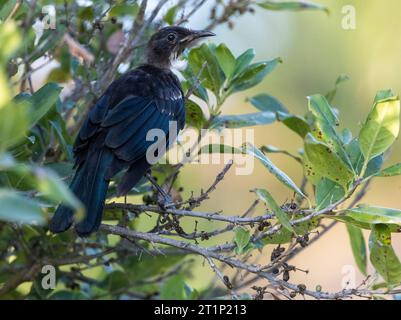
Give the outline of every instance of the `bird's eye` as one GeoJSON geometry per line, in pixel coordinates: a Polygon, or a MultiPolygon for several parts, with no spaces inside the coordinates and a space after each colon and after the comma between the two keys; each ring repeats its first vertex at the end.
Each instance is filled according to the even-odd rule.
{"type": "Polygon", "coordinates": [[[174,33],[170,33],[169,35],[168,33],[167,40],[171,42],[172,42],[176,39],[176,35],[174,33]]]}

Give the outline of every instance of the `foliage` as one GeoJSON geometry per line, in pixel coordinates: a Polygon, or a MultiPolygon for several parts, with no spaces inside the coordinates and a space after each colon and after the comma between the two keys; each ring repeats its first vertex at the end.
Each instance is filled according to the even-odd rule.
{"type": "MultiPolygon", "coordinates": [[[[181,71],[183,91],[193,93],[186,103],[187,127],[209,131],[269,125],[278,121],[302,139],[303,147],[297,156],[273,146],[257,147],[248,143],[240,148],[222,145],[210,145],[202,148],[201,152],[243,154],[256,159],[266,168],[266,179],[275,178],[288,188],[289,196],[296,195],[293,202],[280,205],[274,198],[274,191],[255,187],[255,196],[267,207],[262,214],[250,217],[248,212],[240,217],[194,211],[206,199],[229,169],[229,164],[208,190],[199,196],[182,200],[180,180],[175,180],[169,187],[175,203],[175,208],[158,207],[157,195],[147,183],[136,186],[129,194],[143,196],[144,204],[110,204],[106,206],[105,219],[110,224],[88,239],[80,239],[71,231],[58,235],[49,234],[46,223],[60,202],[74,209],[78,220],[85,210],[67,186],[72,174],[72,142],[88,109],[120,72],[121,64],[130,67],[137,65],[143,55],[143,43],[162,21],[169,25],[189,19],[179,6],[170,6],[160,22],[156,16],[167,1],[160,1],[153,14],[145,15],[146,1],[97,1],[88,7],[75,2],[53,1],[57,12],[57,28],[34,31],[31,25],[40,20],[46,0],[34,2],[33,9],[26,3],[7,0],[0,5],[0,191],[0,298],[57,299],[90,299],[155,298],[180,299],[216,298],[226,294],[237,297],[236,288],[241,288],[242,277],[222,275],[214,261],[235,267],[237,275],[244,271],[268,281],[280,295],[281,286],[293,291],[293,296],[306,294],[316,298],[334,298],[358,295],[358,290],[341,292],[340,296],[327,292],[308,290],[287,282],[295,268],[286,262],[296,251],[307,247],[311,236],[327,222],[340,222],[346,224],[357,266],[363,274],[368,275],[368,259],[384,282],[385,291],[368,288],[374,294],[383,294],[401,284],[401,264],[391,244],[392,233],[401,232],[401,210],[359,204],[371,180],[401,175],[401,163],[382,169],[385,155],[399,135],[400,99],[389,90],[379,92],[358,135],[353,137],[349,129],[339,130],[340,113],[331,106],[339,87],[348,77],[339,76],[334,88],[327,95],[317,94],[309,97],[306,115],[292,114],[287,106],[265,92],[245,99],[256,108],[254,113],[238,115],[222,114],[222,107],[227,99],[256,86],[283,62],[280,58],[254,62],[255,53],[251,48],[236,57],[225,44],[204,44],[183,54],[188,66],[181,71]],[[218,289],[213,283],[207,290],[198,290],[188,285],[192,268],[201,261],[192,257],[202,255],[223,283],[218,289]],[[54,57],[60,65],[49,74],[46,84],[36,90],[31,86],[32,62],[43,56],[54,57]],[[268,157],[268,153],[283,153],[302,165],[304,183],[300,187],[268,157]],[[206,219],[226,224],[222,229],[190,232],[182,228],[182,215],[189,219],[206,219]],[[45,290],[41,285],[41,267],[47,263],[56,267],[58,283],[55,290],[45,290]],[[259,269],[249,259],[255,249],[264,255],[264,247],[272,248],[271,262],[259,269]],[[156,222],[151,231],[141,233],[137,228],[144,212],[153,212],[156,222]],[[123,35],[125,39],[121,48],[111,45],[123,35]],[[226,243],[217,236],[229,234],[233,241],[226,243]],[[70,92],[60,95],[61,87],[72,85],[70,92]],[[362,230],[370,232],[368,248],[362,230]],[[133,23],[129,31],[122,28],[127,21],[133,23]],[[309,184],[313,187],[310,193],[306,191],[309,184]],[[207,241],[214,236],[214,244],[207,241]],[[207,113],[201,108],[207,106],[207,113]]],[[[280,2],[272,1],[216,1],[209,19],[208,30],[222,23],[233,23],[234,17],[256,10],[328,10],[323,5],[297,1],[280,2]],[[222,15],[216,15],[216,10],[222,6],[222,15]]],[[[152,170],[159,183],[166,185],[182,166],[159,165],[152,170]]],[[[114,199],[115,189],[112,185],[107,199],[114,199]]],[[[186,7],[190,1],[181,1],[186,7]]]]}

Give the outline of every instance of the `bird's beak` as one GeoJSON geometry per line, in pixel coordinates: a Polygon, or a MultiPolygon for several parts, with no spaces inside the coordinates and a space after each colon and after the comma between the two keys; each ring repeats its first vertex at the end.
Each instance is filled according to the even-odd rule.
{"type": "Polygon", "coordinates": [[[199,40],[198,39],[212,36],[216,36],[215,35],[213,32],[205,30],[200,30],[202,31],[192,31],[191,34],[180,40],[182,41],[179,42],[184,43],[190,43],[195,40],[199,40]]]}

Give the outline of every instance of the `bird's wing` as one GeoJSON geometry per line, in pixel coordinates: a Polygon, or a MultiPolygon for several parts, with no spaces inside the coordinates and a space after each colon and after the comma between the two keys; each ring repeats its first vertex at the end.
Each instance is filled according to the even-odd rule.
{"type": "Polygon", "coordinates": [[[148,147],[155,142],[146,140],[146,135],[150,129],[162,129],[168,136],[169,126],[169,121],[177,120],[177,130],[183,129],[185,122],[184,98],[179,87],[174,85],[174,79],[170,80],[164,76],[149,80],[149,76],[141,78],[135,75],[135,83],[148,84],[145,91],[129,90],[124,91],[126,87],[135,89],[134,85],[129,86],[132,77],[119,82],[118,86],[110,87],[114,90],[108,90],[105,95],[101,97],[89,113],[79,133],[74,146],[77,166],[86,159],[89,150],[95,146],[101,147],[105,146],[112,150],[119,164],[113,173],[117,172],[120,167],[124,167],[134,162],[145,155],[148,147]],[[123,91],[127,93],[118,103],[114,104],[115,97],[112,95],[123,91]]]}

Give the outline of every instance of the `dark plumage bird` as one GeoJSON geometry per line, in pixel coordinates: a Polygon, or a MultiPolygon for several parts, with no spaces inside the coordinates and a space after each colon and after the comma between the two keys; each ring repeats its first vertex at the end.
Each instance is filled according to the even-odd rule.
{"type": "MultiPolygon", "coordinates": [[[[125,195],[132,189],[149,169],[151,165],[146,158],[146,151],[154,142],[145,140],[147,132],[152,129],[162,129],[168,137],[169,129],[169,121],[177,121],[177,130],[184,128],[185,120],[184,96],[178,79],[170,69],[171,61],[181,54],[185,48],[193,44],[199,38],[215,35],[208,31],[195,31],[176,26],[164,28],[155,33],[148,42],[146,54],[147,63],[128,72],[112,83],[90,111],[75,141],[74,150],[76,172],[70,187],[86,208],[86,217],[75,226],[76,232],[81,236],[86,236],[97,230],[101,222],[105,199],[110,179],[123,169],[127,169],[118,188],[118,195],[125,195]]],[[[64,232],[73,224],[73,211],[64,205],[60,205],[51,220],[49,228],[54,233],[64,232]]]]}

